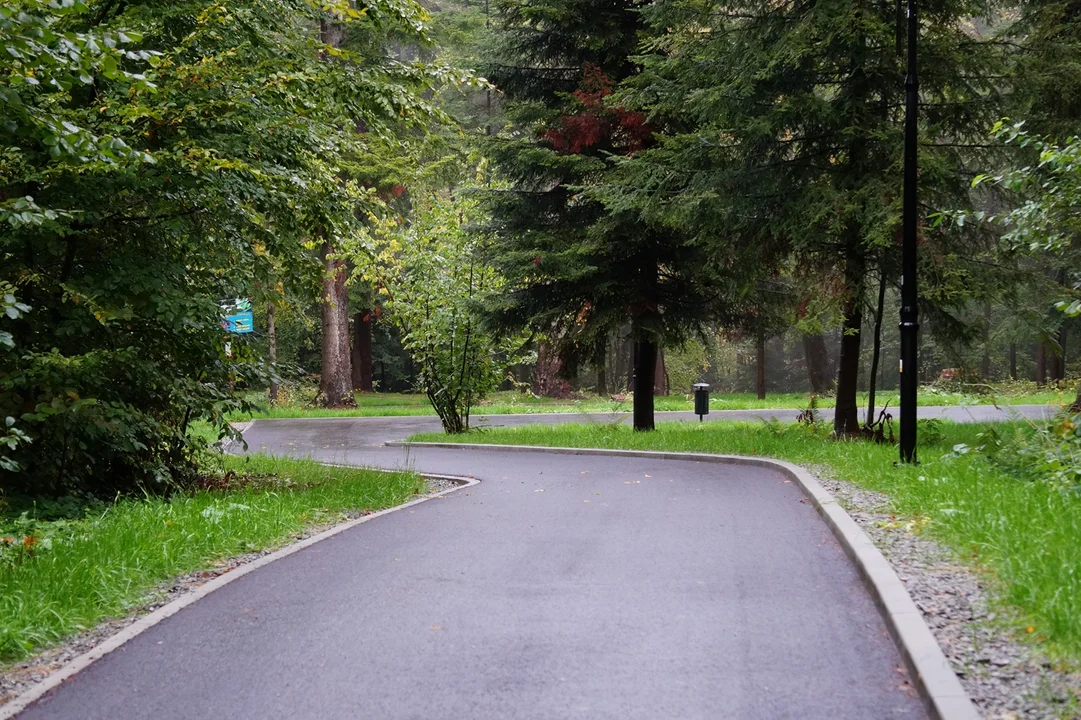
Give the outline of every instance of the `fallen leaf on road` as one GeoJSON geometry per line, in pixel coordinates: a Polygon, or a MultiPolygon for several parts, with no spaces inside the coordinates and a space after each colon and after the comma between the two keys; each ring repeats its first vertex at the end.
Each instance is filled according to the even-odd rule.
{"type": "Polygon", "coordinates": [[[437,631],[442,631],[444,628],[442,626],[436,625],[432,625],[431,627],[430,625],[430,630],[437,631]]]}

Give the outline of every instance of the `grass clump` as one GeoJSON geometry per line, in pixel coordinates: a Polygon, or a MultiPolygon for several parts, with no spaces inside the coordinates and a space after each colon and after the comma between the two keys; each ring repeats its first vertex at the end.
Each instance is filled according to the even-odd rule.
{"type": "Polygon", "coordinates": [[[0,519],[0,660],[13,662],[66,636],[92,627],[106,618],[120,616],[153,599],[156,587],[178,576],[205,569],[223,558],[279,545],[308,528],[344,520],[346,512],[383,509],[404,502],[423,489],[423,481],[416,474],[327,467],[311,461],[254,456],[224,458],[221,474],[204,477],[203,487],[164,498],[122,499],[106,506],[99,503],[78,517],[45,520],[32,510],[0,519]]]}
{"type": "Polygon", "coordinates": [[[1076,661],[1081,659],[1081,498],[1078,488],[1039,474],[1022,475],[998,463],[993,438],[1009,437],[1013,443],[1058,444],[1040,438],[1040,429],[1026,423],[961,424],[939,421],[925,435],[934,442],[920,443],[918,466],[896,466],[897,447],[860,441],[837,441],[803,426],[778,423],[660,423],[654,433],[635,433],[628,427],[615,424],[592,424],[489,429],[457,437],[434,434],[415,435],[411,440],[681,451],[768,456],[807,465],[888,495],[895,513],[922,521],[916,524],[955,551],[961,559],[994,577],[1000,602],[1019,610],[1021,633],[1050,643],[1055,650],[1076,661]]]}

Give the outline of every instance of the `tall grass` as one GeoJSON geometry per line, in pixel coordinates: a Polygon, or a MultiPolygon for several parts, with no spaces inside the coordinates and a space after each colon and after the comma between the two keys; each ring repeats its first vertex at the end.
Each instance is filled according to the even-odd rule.
{"type": "MultiPolygon", "coordinates": [[[[636,433],[621,425],[532,426],[486,430],[455,438],[440,434],[415,435],[412,440],[446,441],[705,452],[775,457],[824,470],[829,474],[887,494],[897,515],[926,519],[925,530],[955,551],[959,559],[994,577],[1000,602],[1021,610],[1019,626],[1034,638],[1051,640],[1052,646],[1074,660],[1081,660],[1081,493],[1009,475],[975,450],[987,425],[940,423],[941,437],[935,444],[919,448],[920,466],[896,466],[897,448],[860,441],[836,441],[798,426],[758,423],[661,423],[654,433],[636,433]]],[[[998,423],[999,433],[1011,428],[998,423]]],[[[1024,432],[1023,423],[1013,427],[1024,432]]]]}
{"type": "Polygon", "coordinates": [[[105,618],[122,615],[151,599],[156,586],[180,575],[206,568],[216,560],[281,544],[305,528],[342,519],[344,512],[393,506],[407,500],[422,488],[420,477],[410,473],[387,473],[358,469],[330,468],[308,461],[249,456],[225,458],[226,470],[262,476],[260,485],[234,490],[173,495],[170,499],[120,500],[101,513],[77,521],[40,524],[32,551],[18,556],[10,553],[0,565],[0,660],[17,660],[68,635],[94,626],[105,618]]]}

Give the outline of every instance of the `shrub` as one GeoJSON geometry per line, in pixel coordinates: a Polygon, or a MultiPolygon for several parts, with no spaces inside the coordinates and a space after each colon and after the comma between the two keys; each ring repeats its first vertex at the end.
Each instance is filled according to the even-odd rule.
{"type": "Polygon", "coordinates": [[[1026,479],[1047,482],[1074,492],[1081,490],[1081,414],[1065,413],[1050,422],[1006,432],[990,427],[981,434],[983,451],[993,463],[1015,476],[1026,479]]]}

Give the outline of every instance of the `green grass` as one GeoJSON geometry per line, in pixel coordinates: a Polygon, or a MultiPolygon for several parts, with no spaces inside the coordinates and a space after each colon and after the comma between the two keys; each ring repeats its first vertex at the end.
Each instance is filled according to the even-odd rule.
{"type": "MultiPolygon", "coordinates": [[[[357,407],[352,409],[329,409],[313,406],[314,391],[285,394],[279,404],[254,415],[233,414],[230,419],[238,422],[252,418],[373,417],[429,415],[435,414],[422,394],[381,393],[356,393],[357,407]]],[[[510,391],[493,393],[473,408],[473,415],[553,413],[630,412],[632,400],[629,395],[621,402],[593,395],[571,400],[539,398],[510,391]]],[[[1074,389],[1036,391],[1027,387],[996,386],[990,394],[971,394],[926,388],[921,391],[921,402],[927,405],[1027,404],[1060,404],[1073,401],[1074,389]]],[[[807,393],[771,393],[763,401],[750,393],[711,394],[711,410],[747,410],[781,408],[806,408],[809,402],[807,393]]],[[[693,401],[689,395],[673,395],[654,398],[657,411],[693,411],[693,401]]],[[[894,391],[877,394],[876,405],[880,408],[888,401],[893,408],[898,405],[898,396],[894,391]]],[[[247,394],[249,400],[266,406],[265,393],[254,391],[247,394]]],[[[817,404],[821,409],[834,407],[833,397],[820,397],[817,404]]],[[[859,393],[860,407],[866,406],[866,393],[859,393]]]]}
{"type": "MultiPolygon", "coordinates": [[[[636,433],[625,426],[602,424],[518,427],[486,430],[455,437],[438,434],[414,435],[413,441],[442,441],[703,452],[767,456],[788,460],[889,495],[893,510],[954,550],[960,559],[985,573],[1003,605],[1018,611],[1006,614],[1022,636],[1050,641],[1049,649],[1074,662],[1081,660],[1081,493],[1065,491],[1041,482],[1024,481],[1004,473],[976,451],[953,453],[954,446],[978,447],[984,426],[941,423],[942,439],[919,450],[922,465],[896,467],[897,448],[860,441],[835,441],[795,425],[756,423],[660,423],[655,433],[636,433]]],[[[999,433],[1029,432],[1023,423],[995,425],[999,433]]]]}
{"type": "MultiPolygon", "coordinates": [[[[11,545],[0,556],[0,660],[17,660],[68,635],[90,628],[108,617],[121,616],[152,599],[158,586],[184,574],[207,568],[225,557],[281,545],[306,528],[340,522],[348,511],[384,508],[402,503],[422,489],[422,480],[415,474],[326,467],[310,461],[253,456],[223,458],[224,470],[258,478],[257,484],[242,488],[175,495],[170,499],[120,500],[99,514],[79,520],[37,524],[20,532],[38,539],[32,553],[18,552],[11,545]]],[[[9,533],[17,521],[7,519],[9,533]]]]}

